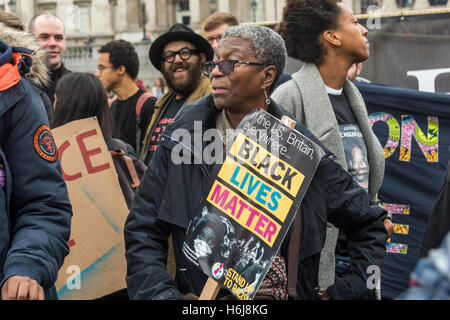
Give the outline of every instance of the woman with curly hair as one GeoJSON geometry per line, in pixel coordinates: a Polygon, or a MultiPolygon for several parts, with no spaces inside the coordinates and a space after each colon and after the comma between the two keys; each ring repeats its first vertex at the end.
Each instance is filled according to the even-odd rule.
{"type": "MultiPolygon", "coordinates": [[[[305,63],[298,72],[294,73],[291,80],[282,85],[273,93],[272,98],[295,116],[299,122],[307,127],[337,158],[337,162],[348,171],[347,164],[351,159],[346,159],[346,154],[351,154],[352,144],[355,137],[362,143],[367,159],[368,192],[373,203],[377,203],[377,193],[382,183],[384,172],[384,157],[381,145],[371,129],[365,104],[358,90],[347,77],[347,72],[353,64],[365,61],[369,56],[369,43],[366,37],[368,32],[357,20],[349,6],[335,0],[287,0],[279,30],[286,44],[288,55],[305,63]]],[[[344,234],[340,234],[338,240],[338,230],[329,224],[327,230],[327,240],[321,256],[319,283],[321,287],[327,287],[335,281],[335,261],[334,257],[336,242],[338,243],[336,255],[341,265],[349,267],[347,247],[344,234]]],[[[361,283],[358,290],[349,290],[348,298],[361,298],[366,293],[360,292],[368,289],[361,283]]],[[[386,220],[385,225],[390,230],[390,220],[386,220]]],[[[339,276],[345,277],[345,269],[339,276]]]]}

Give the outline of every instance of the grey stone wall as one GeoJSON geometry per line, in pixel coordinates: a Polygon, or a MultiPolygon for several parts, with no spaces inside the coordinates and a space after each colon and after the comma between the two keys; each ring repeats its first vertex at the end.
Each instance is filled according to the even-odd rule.
{"type": "MultiPolygon", "coordinates": [[[[92,45],[72,46],[68,46],[64,59],[64,63],[68,69],[78,72],[84,72],[95,73],[97,68],[98,51],[101,45],[93,44],[92,45]]],[[[154,79],[161,76],[160,72],[154,68],[149,59],[148,53],[151,43],[149,42],[140,42],[134,43],[140,62],[140,69],[138,78],[143,80],[145,86],[146,85],[153,86],[154,79]]]]}

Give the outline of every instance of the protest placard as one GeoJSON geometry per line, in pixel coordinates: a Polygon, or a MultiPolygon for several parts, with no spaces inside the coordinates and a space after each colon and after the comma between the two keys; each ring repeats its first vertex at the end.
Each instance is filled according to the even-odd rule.
{"type": "Polygon", "coordinates": [[[59,299],[80,299],[85,300],[98,298],[125,288],[126,262],[124,255],[123,228],[128,211],[118,180],[113,161],[106,145],[96,117],[72,122],[52,130],[58,150],[63,176],[65,180],[73,210],[73,214],[69,244],[70,252],[59,272],[56,286],[59,299]]]}
{"type": "MultiPolygon", "coordinates": [[[[190,223],[183,249],[184,255],[224,289],[228,289],[237,299],[244,300],[252,299],[265,276],[294,218],[298,208],[324,152],[321,148],[297,131],[289,128],[264,110],[258,109],[245,117],[236,130],[232,144],[227,149],[224,163],[215,165],[211,173],[206,194],[203,199],[202,211],[190,223]]],[[[210,279],[207,286],[214,292],[210,279]]]]}

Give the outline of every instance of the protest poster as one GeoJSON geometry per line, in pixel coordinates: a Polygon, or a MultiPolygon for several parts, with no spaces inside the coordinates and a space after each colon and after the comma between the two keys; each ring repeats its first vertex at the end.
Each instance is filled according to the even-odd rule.
{"type": "Polygon", "coordinates": [[[389,213],[392,218],[395,233],[386,243],[386,255],[381,270],[381,298],[392,300],[408,289],[410,276],[421,256],[420,252],[424,235],[432,209],[443,181],[447,164],[450,159],[450,114],[449,110],[450,96],[446,94],[438,94],[376,84],[356,83],[364,99],[368,111],[370,123],[384,150],[385,156],[385,171],[383,183],[378,193],[381,204],[389,213]]]}
{"type": "Polygon", "coordinates": [[[52,131],[58,150],[63,176],[65,180],[73,210],[70,240],[69,242],[70,252],[59,272],[56,286],[59,299],[68,300],[88,300],[98,298],[125,288],[126,265],[123,235],[123,228],[128,211],[118,180],[113,161],[108,150],[96,117],[71,122],[52,131]]]}
{"type": "Polygon", "coordinates": [[[203,200],[202,210],[190,223],[183,249],[186,257],[223,288],[229,290],[238,300],[249,300],[253,298],[272,262],[292,222],[320,161],[324,154],[322,149],[297,131],[289,128],[264,110],[258,109],[245,117],[237,128],[231,141],[227,146],[226,156],[223,164],[216,164],[212,170],[203,200]]]}

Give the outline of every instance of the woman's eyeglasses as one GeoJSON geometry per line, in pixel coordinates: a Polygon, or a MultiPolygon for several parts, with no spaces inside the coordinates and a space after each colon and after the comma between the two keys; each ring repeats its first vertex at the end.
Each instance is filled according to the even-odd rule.
{"type": "Polygon", "coordinates": [[[208,78],[217,65],[220,71],[223,75],[227,76],[233,72],[236,64],[240,64],[255,65],[263,66],[266,64],[255,62],[244,61],[238,60],[224,60],[217,62],[211,61],[203,62],[202,65],[202,69],[204,73],[208,78]]]}
{"type": "Polygon", "coordinates": [[[188,60],[191,56],[193,54],[197,54],[201,51],[195,49],[183,48],[181,50],[177,51],[170,51],[170,50],[165,52],[161,55],[161,59],[167,62],[171,63],[175,61],[176,54],[177,56],[178,54],[183,61],[184,61],[188,60]]]}

